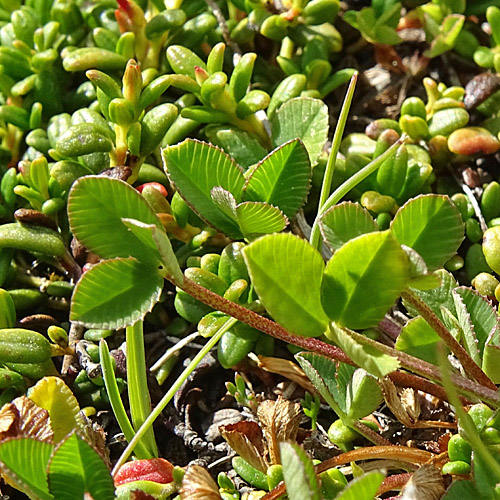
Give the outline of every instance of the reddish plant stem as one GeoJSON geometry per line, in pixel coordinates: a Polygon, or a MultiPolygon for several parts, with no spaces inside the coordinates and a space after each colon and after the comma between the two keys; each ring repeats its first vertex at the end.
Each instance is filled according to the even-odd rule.
{"type": "Polygon", "coordinates": [[[440,337],[450,349],[460,362],[466,373],[482,385],[496,391],[497,387],[471,357],[465,349],[459,344],[439,318],[419,297],[409,290],[402,292],[401,297],[415,308],[440,337]]]}
{"type": "Polygon", "coordinates": [[[399,473],[401,474],[396,474],[386,477],[381,484],[377,492],[377,496],[390,491],[395,490],[401,490],[412,477],[412,473],[399,473]]]}
{"type": "MultiPolygon", "coordinates": [[[[338,361],[354,366],[356,365],[341,349],[314,338],[303,337],[292,334],[276,323],[240,305],[230,301],[199,285],[191,280],[184,278],[183,283],[175,283],[178,287],[198,300],[249,325],[276,338],[338,361]]],[[[419,359],[372,340],[362,335],[350,332],[359,341],[367,344],[371,344],[378,350],[397,358],[403,367],[431,380],[440,381],[441,375],[438,367],[419,359]]],[[[493,390],[458,375],[452,375],[452,379],[457,388],[463,395],[481,398],[486,403],[498,407],[500,402],[497,390],[493,390]]],[[[396,371],[390,374],[391,379],[398,385],[405,384],[416,389],[426,392],[442,399],[448,400],[442,388],[428,381],[424,384],[422,378],[396,371]]]]}
{"type": "MultiPolygon", "coordinates": [[[[375,459],[380,459],[397,460],[410,463],[419,464],[425,463],[432,459],[434,455],[427,451],[414,448],[410,448],[405,446],[392,445],[390,446],[376,446],[357,449],[336,456],[322,462],[314,468],[317,475],[329,469],[355,461],[375,459]]],[[[285,485],[282,481],[281,483],[263,497],[262,500],[276,500],[287,491],[285,485]]]]}

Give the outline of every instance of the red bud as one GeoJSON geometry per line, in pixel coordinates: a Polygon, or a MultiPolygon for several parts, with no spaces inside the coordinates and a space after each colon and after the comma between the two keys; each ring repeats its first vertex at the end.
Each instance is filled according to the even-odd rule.
{"type": "Polygon", "coordinates": [[[157,190],[165,197],[167,197],[168,193],[165,187],[161,184],[157,182],[149,182],[141,185],[136,188],[141,194],[145,187],[149,187],[153,188],[157,190]]]}
{"type": "Polygon", "coordinates": [[[164,484],[169,483],[173,481],[172,473],[173,465],[167,460],[160,458],[149,459],[137,460],[125,463],[118,471],[114,477],[114,485],[118,486],[129,482],[143,480],[164,484]]]}

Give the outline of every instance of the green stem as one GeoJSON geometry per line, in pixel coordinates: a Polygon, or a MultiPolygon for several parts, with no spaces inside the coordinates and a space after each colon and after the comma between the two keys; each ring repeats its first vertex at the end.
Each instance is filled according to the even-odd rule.
{"type": "Polygon", "coordinates": [[[403,136],[383,153],[348,179],[337,188],[320,208],[313,224],[310,239],[311,242],[316,241],[319,237],[319,222],[321,217],[327,210],[335,205],[351,190],[358,184],[379,168],[385,161],[393,156],[399,146],[407,137],[403,136]]]}
{"type": "Polygon", "coordinates": [[[491,389],[496,391],[497,387],[471,357],[463,347],[459,344],[439,318],[415,293],[408,289],[401,294],[401,297],[415,308],[425,320],[441,338],[450,349],[460,362],[466,373],[473,378],[479,383],[491,389]]]}
{"type": "MultiPolygon", "coordinates": [[[[151,411],[151,405],[147,380],[147,371],[145,359],[145,354],[143,332],[143,321],[138,321],[126,329],[127,363],[127,379],[130,408],[133,426],[136,430],[141,427],[151,411]]],[[[142,441],[144,445],[148,450],[150,456],[157,457],[158,453],[154,436],[153,428],[152,427],[147,430],[142,441]]]]}
{"type": "MultiPolygon", "coordinates": [[[[114,415],[128,443],[133,439],[135,432],[126,413],[119,391],[108,347],[105,340],[101,339],[99,347],[100,358],[104,382],[114,415]]],[[[138,458],[142,459],[151,458],[151,455],[140,440],[134,450],[138,458]]]]}
{"type": "MultiPolygon", "coordinates": [[[[318,206],[318,216],[327,201],[330,192],[336,161],[344,131],[358,77],[358,72],[355,72],[352,77],[345,97],[334,134],[331,149],[323,178],[320,196],[318,206]]],[[[320,250],[322,245],[319,230],[312,232],[310,242],[313,247],[320,250]]]]}
{"type": "Polygon", "coordinates": [[[217,343],[225,332],[229,330],[238,320],[230,317],[198,353],[184,370],[143,423],[120,457],[111,474],[114,475],[127,459],[137,444],[143,437],[147,431],[151,428],[154,422],[174,396],[181,386],[206,355],[217,343]]]}

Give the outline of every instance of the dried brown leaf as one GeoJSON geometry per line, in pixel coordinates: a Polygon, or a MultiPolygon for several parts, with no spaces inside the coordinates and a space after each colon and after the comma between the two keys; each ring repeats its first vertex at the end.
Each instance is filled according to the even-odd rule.
{"type": "Polygon", "coordinates": [[[267,444],[271,464],[281,464],[279,447],[279,443],[287,441],[295,441],[301,417],[300,405],[287,400],[279,396],[277,400],[267,400],[259,404],[258,411],[258,417],[262,427],[267,444]]]}
{"type": "Polygon", "coordinates": [[[317,390],[303,371],[297,364],[289,360],[279,358],[259,356],[258,366],[266,371],[280,375],[294,382],[311,394],[319,394],[317,390]]]}
{"type": "Polygon", "coordinates": [[[401,423],[408,427],[414,427],[418,420],[420,413],[420,407],[414,406],[417,405],[414,391],[411,389],[405,389],[404,396],[405,400],[404,404],[398,393],[397,388],[391,380],[386,376],[380,383],[387,406],[401,423]]]}
{"type": "Polygon", "coordinates": [[[97,423],[93,422],[80,412],[77,417],[79,422],[78,434],[98,453],[110,471],[111,469],[110,451],[106,443],[106,434],[103,428],[97,423]]]}
{"type": "Polygon", "coordinates": [[[248,421],[243,421],[233,424],[226,425],[220,427],[219,430],[222,436],[228,443],[235,452],[251,465],[255,468],[263,472],[267,471],[269,464],[265,457],[266,453],[266,449],[262,430],[256,422],[248,421]]]}
{"type": "Polygon", "coordinates": [[[180,496],[182,500],[222,500],[217,485],[208,472],[203,467],[196,465],[190,465],[187,469],[182,481],[182,485],[180,491],[180,496]]]}
{"type": "Polygon", "coordinates": [[[51,443],[53,442],[53,433],[48,412],[34,403],[33,401],[25,396],[21,396],[6,404],[0,410],[0,441],[8,438],[19,437],[29,437],[51,443]]]}
{"type": "Polygon", "coordinates": [[[430,464],[425,464],[415,471],[415,472],[402,490],[401,500],[438,500],[444,495],[445,491],[443,483],[443,478],[439,469],[430,464]]]}

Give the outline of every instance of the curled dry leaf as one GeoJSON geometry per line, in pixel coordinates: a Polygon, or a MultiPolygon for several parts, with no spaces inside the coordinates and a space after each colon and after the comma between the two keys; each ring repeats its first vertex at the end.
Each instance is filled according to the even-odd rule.
{"type": "Polygon", "coordinates": [[[269,455],[269,461],[273,464],[281,464],[279,444],[286,441],[295,441],[301,417],[300,404],[289,401],[279,396],[276,401],[271,400],[267,400],[261,403],[258,408],[258,417],[262,427],[267,444],[269,455]]]}
{"type": "Polygon", "coordinates": [[[388,407],[400,422],[406,426],[412,428],[452,428],[456,425],[451,422],[436,421],[428,420],[420,420],[421,406],[417,394],[412,388],[404,388],[399,393],[393,382],[387,377],[379,381],[388,407]]]}
{"type": "Polygon", "coordinates": [[[258,367],[266,371],[280,375],[294,382],[311,394],[319,394],[318,392],[300,367],[292,361],[280,358],[259,356],[258,367]]]}
{"type": "Polygon", "coordinates": [[[196,465],[190,465],[187,469],[182,481],[182,485],[180,491],[180,496],[182,500],[222,500],[217,485],[208,472],[203,467],[196,465]]]}
{"type": "Polygon", "coordinates": [[[442,476],[440,470],[433,465],[429,464],[424,464],[413,474],[411,478],[404,487],[402,491],[401,500],[437,500],[441,498],[445,492],[442,476]]]}
{"type": "Polygon", "coordinates": [[[225,425],[220,427],[219,430],[222,436],[228,443],[233,450],[247,462],[255,468],[265,473],[270,465],[266,458],[266,446],[261,428],[256,422],[248,421],[242,421],[234,424],[225,425]]]}
{"type": "Polygon", "coordinates": [[[8,438],[21,437],[28,437],[51,443],[53,442],[53,433],[48,412],[34,403],[33,401],[25,396],[21,396],[6,404],[0,409],[0,441],[8,438]]]}

